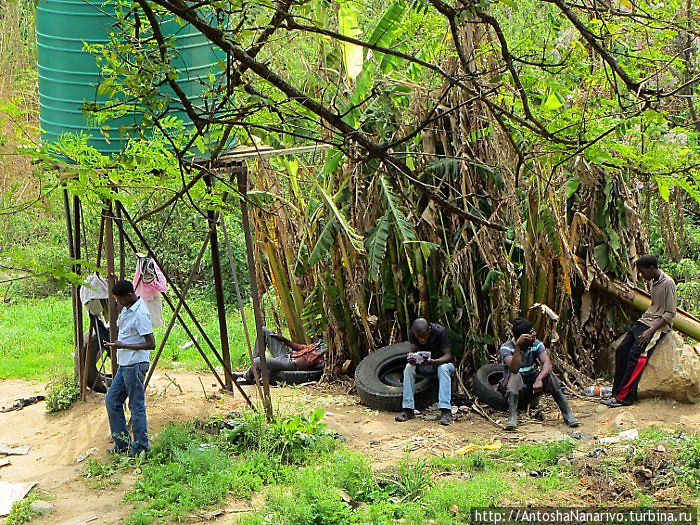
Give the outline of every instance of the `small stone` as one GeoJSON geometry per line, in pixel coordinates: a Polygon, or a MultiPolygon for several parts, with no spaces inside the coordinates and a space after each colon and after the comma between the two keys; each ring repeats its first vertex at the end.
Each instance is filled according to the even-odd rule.
{"type": "Polygon", "coordinates": [[[613,423],[615,427],[622,428],[630,428],[636,426],[636,419],[631,413],[627,411],[623,411],[623,412],[617,415],[614,419],[613,423]]]}
{"type": "Polygon", "coordinates": [[[565,457],[558,458],[557,465],[562,466],[569,466],[570,464],[570,463],[569,459],[565,457]]]}
{"type": "Polygon", "coordinates": [[[30,509],[34,512],[39,513],[37,514],[43,515],[51,513],[55,510],[55,506],[48,502],[41,500],[34,500],[30,505],[30,509]]]}
{"type": "Polygon", "coordinates": [[[601,404],[596,407],[595,412],[599,414],[602,413],[606,412],[608,409],[609,408],[604,405],[601,404]]]}
{"type": "Polygon", "coordinates": [[[84,461],[88,458],[99,452],[99,450],[95,447],[89,449],[84,453],[82,454],[76,459],[76,463],[80,463],[84,461]]]}

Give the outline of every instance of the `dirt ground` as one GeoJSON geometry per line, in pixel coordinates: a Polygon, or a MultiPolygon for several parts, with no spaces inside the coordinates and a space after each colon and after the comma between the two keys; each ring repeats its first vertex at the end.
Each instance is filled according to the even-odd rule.
{"type": "MultiPolygon", "coordinates": [[[[130,508],[122,501],[123,494],[135,483],[127,475],[116,489],[100,491],[90,487],[80,474],[84,464],[75,460],[94,447],[93,458],[104,458],[110,444],[108,424],[102,395],[89,393],[87,401],[73,406],[69,411],[55,415],[47,414],[43,402],[10,413],[0,413],[0,446],[31,446],[28,455],[7,457],[12,463],[0,469],[0,480],[13,482],[28,481],[37,482],[36,489],[57,507],[53,514],[31,521],[39,525],[71,523],[76,518],[93,511],[97,516],[90,524],[114,524],[129,513],[130,508]]],[[[308,386],[273,388],[273,402],[278,412],[306,412],[321,406],[326,412],[325,421],[330,428],[344,436],[348,447],[362,452],[371,458],[376,469],[394,464],[410,450],[413,458],[423,455],[453,455],[455,451],[473,439],[490,440],[496,438],[506,441],[545,441],[563,439],[569,429],[563,424],[552,401],[544,402],[545,423],[525,417],[518,433],[505,432],[479,415],[469,412],[460,413],[452,427],[441,427],[436,421],[420,418],[401,424],[394,422],[394,414],[376,411],[360,405],[356,396],[345,394],[337,389],[308,386]]],[[[223,414],[244,409],[246,404],[240,394],[218,394],[211,376],[180,371],[161,371],[154,375],[149,391],[148,406],[149,430],[154,434],[168,422],[223,414]]],[[[572,408],[583,424],[576,431],[602,436],[633,428],[658,427],[673,430],[681,428],[686,432],[700,431],[700,412],[697,407],[659,399],[644,400],[632,407],[611,409],[585,399],[572,399],[572,408]]],[[[44,383],[6,380],[0,382],[0,406],[9,406],[17,399],[43,393],[44,383]]],[[[215,521],[230,524],[234,518],[227,515],[215,521]]],[[[253,399],[257,399],[253,387],[245,387],[253,399]]],[[[504,414],[492,413],[497,418],[504,414]]]]}

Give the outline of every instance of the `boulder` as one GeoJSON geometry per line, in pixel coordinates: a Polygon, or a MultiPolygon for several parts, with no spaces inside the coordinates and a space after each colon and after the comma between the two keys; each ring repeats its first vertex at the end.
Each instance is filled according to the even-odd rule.
{"type": "MultiPolygon", "coordinates": [[[[670,398],[683,403],[700,403],[700,346],[685,345],[678,333],[671,331],[660,339],[652,356],[644,371],[638,390],[638,398],[661,397],[670,398]]],[[[617,347],[623,340],[624,334],[599,355],[596,364],[599,371],[613,375],[615,366],[615,351],[617,347]]]]}

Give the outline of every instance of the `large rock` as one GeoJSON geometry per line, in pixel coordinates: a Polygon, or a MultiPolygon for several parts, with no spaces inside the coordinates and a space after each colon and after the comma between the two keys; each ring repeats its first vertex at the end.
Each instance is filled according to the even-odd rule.
{"type": "MultiPolygon", "coordinates": [[[[644,371],[638,390],[638,398],[659,397],[666,397],[685,403],[700,403],[700,346],[693,346],[685,344],[679,335],[672,331],[661,338],[651,358],[644,371]]],[[[597,357],[596,365],[599,371],[614,374],[615,360],[615,350],[623,340],[624,334],[597,357]]]]}

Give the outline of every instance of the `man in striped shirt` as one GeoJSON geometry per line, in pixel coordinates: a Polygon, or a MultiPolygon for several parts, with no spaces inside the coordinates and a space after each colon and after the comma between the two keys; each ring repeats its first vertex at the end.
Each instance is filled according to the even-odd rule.
{"type": "Polygon", "coordinates": [[[518,422],[517,412],[519,401],[523,399],[529,400],[535,398],[544,392],[552,395],[560,409],[567,426],[574,427],[580,424],[577,418],[573,416],[566,398],[561,389],[561,383],[552,371],[552,364],[543,343],[536,338],[536,333],[531,322],[524,318],[517,318],[512,321],[513,338],[502,345],[500,351],[502,361],[506,368],[503,380],[499,385],[498,390],[507,398],[509,414],[505,430],[516,430],[518,422]],[[542,365],[541,371],[538,364],[542,365]]]}

